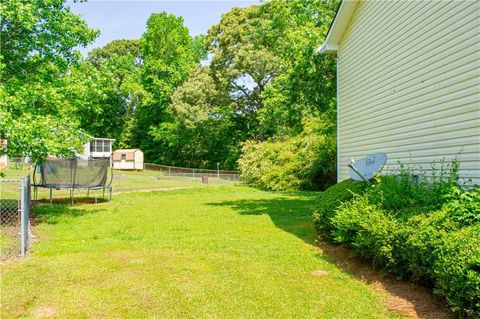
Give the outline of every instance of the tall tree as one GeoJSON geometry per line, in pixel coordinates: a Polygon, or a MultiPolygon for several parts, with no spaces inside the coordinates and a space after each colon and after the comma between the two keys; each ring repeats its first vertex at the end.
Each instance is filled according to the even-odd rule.
{"type": "Polygon", "coordinates": [[[141,48],[143,63],[141,81],[145,90],[151,95],[151,99],[139,105],[134,139],[140,142],[149,160],[154,161],[165,151],[161,146],[165,144],[160,141],[163,137],[158,132],[166,131],[158,128],[163,125],[169,126],[173,119],[169,106],[171,97],[176,88],[185,80],[190,72],[205,56],[201,38],[194,38],[189,35],[189,31],[183,24],[183,18],[162,12],[151,15],[147,21],[147,29],[141,40],[141,48]],[[151,138],[153,130],[156,130],[155,139],[151,138]]]}
{"type": "Polygon", "coordinates": [[[141,84],[141,75],[143,63],[140,47],[140,40],[114,40],[103,47],[92,50],[82,64],[80,76],[93,82],[91,87],[100,89],[96,92],[92,92],[93,96],[84,105],[90,107],[86,110],[82,109],[79,115],[83,129],[93,135],[111,137],[117,140],[115,146],[121,148],[139,147],[133,137],[136,120],[136,113],[139,105],[151,97],[141,84]],[[92,119],[99,118],[98,122],[92,119]]]}
{"type": "Polygon", "coordinates": [[[70,154],[81,147],[84,135],[78,133],[78,122],[75,118],[74,113],[77,106],[64,91],[64,80],[69,66],[77,63],[80,53],[75,48],[79,46],[85,46],[94,40],[99,32],[89,28],[79,15],[73,14],[63,0],[23,0],[3,0],[0,4],[0,26],[1,30],[0,43],[1,47],[0,54],[0,138],[8,140],[8,148],[0,150],[1,154],[6,152],[14,156],[29,155],[35,160],[50,155],[70,154]]]}

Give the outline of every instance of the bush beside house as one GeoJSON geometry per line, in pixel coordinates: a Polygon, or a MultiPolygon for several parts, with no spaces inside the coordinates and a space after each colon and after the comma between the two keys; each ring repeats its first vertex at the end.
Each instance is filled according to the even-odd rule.
{"type": "Polygon", "coordinates": [[[313,215],[316,227],[320,235],[340,244],[347,245],[361,256],[371,259],[375,265],[401,277],[433,287],[435,293],[446,297],[451,308],[474,318],[480,317],[480,188],[465,190],[458,187],[455,181],[456,169],[455,164],[447,178],[417,184],[412,182],[409,174],[405,172],[397,176],[385,176],[370,185],[350,180],[343,181],[321,193],[317,209],[313,215]]]}

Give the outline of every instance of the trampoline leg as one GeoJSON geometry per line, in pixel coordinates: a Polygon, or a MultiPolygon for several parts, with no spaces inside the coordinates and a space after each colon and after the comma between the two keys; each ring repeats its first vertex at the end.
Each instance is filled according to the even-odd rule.
{"type": "Polygon", "coordinates": [[[87,189],[87,197],[89,197],[89,189],[87,189]]]}
{"type": "Polygon", "coordinates": [[[73,188],[70,192],[71,200],[71,204],[74,204],[74,192],[73,188]]]}
{"type": "Polygon", "coordinates": [[[50,204],[52,204],[52,190],[50,187],[50,204]]]}

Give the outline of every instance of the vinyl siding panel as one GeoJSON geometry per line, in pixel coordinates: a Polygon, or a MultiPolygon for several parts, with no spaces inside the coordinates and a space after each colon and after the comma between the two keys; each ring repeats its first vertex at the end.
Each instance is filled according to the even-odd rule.
{"type": "Polygon", "coordinates": [[[463,180],[469,179],[480,186],[480,1],[360,1],[339,46],[337,54],[338,108],[338,180],[348,179],[348,169],[343,163],[350,158],[359,158],[380,151],[386,152],[388,157],[386,171],[393,171],[399,162],[429,174],[433,162],[450,161],[456,157],[460,163],[460,175],[463,180]]]}

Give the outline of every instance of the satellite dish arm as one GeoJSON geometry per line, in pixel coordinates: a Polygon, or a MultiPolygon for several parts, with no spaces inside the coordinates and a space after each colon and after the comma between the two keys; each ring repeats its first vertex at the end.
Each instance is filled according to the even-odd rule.
{"type": "Polygon", "coordinates": [[[354,165],[355,162],[352,158],[344,163],[350,168],[359,176],[367,183],[369,183],[369,180],[362,175],[359,171],[354,165]]]}

